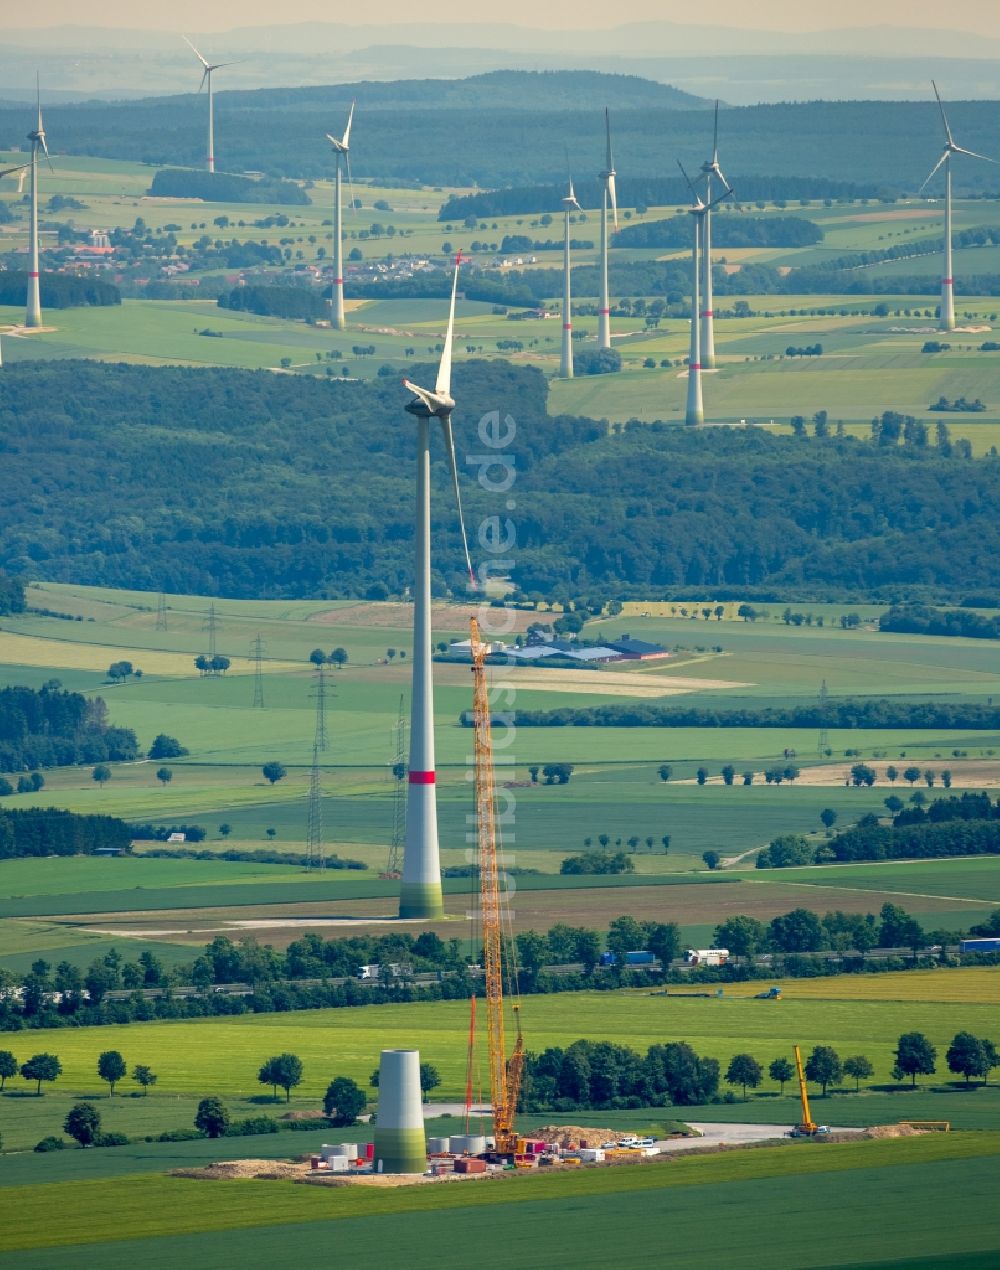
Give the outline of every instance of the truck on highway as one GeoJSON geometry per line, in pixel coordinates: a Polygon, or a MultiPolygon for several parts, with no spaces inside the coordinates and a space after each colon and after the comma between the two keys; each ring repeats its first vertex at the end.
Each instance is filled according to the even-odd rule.
{"type": "MultiPolygon", "coordinates": [[[[653,953],[643,950],[625,952],[625,965],[629,968],[652,968],[659,964],[653,953]]],[[[606,952],[601,955],[600,964],[603,968],[617,965],[617,959],[615,954],[611,952],[606,952]]]]}
{"type": "Polygon", "coordinates": [[[960,941],[960,953],[1000,953],[1000,937],[985,937],[981,938],[964,939],[960,941]]]}
{"type": "Polygon", "coordinates": [[[388,971],[388,977],[397,978],[409,972],[410,967],[399,963],[391,963],[386,966],[376,964],[359,965],[356,974],[356,979],[369,981],[381,979],[384,971],[388,971]]]}
{"type": "Polygon", "coordinates": [[[687,964],[697,966],[721,966],[727,964],[729,957],[729,950],[721,948],[711,948],[709,949],[687,949],[684,955],[684,959],[687,964]]]}

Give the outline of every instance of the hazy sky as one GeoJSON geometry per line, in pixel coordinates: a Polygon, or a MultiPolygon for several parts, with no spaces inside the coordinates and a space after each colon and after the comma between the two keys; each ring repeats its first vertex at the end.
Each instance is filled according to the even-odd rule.
{"type": "Polygon", "coordinates": [[[354,8],[330,5],[329,0],[285,0],[277,8],[271,0],[170,0],[107,0],[98,6],[81,6],[78,0],[48,0],[45,5],[19,7],[16,16],[9,12],[4,22],[9,28],[85,24],[90,26],[209,31],[234,27],[310,21],[388,24],[395,22],[511,22],[558,28],[600,28],[631,21],[660,20],[747,28],[810,31],[849,26],[894,25],[938,28],[946,26],[1000,37],[1000,4],[995,0],[964,0],[960,5],[942,6],[939,0],[840,0],[833,7],[813,0],[756,0],[752,7],[743,0],[718,0],[693,12],[690,4],[671,0],[635,0],[617,10],[590,0],[549,0],[543,9],[535,0],[507,0],[503,6],[465,0],[424,0],[416,7],[411,0],[381,0],[381,4],[354,8]]]}

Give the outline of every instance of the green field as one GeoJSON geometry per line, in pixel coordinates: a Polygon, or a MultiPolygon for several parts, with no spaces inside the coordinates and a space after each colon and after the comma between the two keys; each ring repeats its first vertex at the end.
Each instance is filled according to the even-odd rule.
{"type": "Polygon", "coordinates": [[[887,1256],[992,1252],[997,1243],[988,1200],[996,1181],[997,1135],[973,1134],[910,1141],[788,1146],[716,1157],[683,1159],[664,1165],[509,1178],[499,1184],[377,1190],[294,1187],[286,1183],[197,1182],[151,1176],[124,1179],[111,1189],[101,1181],[56,1183],[7,1191],[11,1215],[0,1238],[12,1266],[37,1266],[61,1248],[114,1267],[129,1264],[215,1266],[263,1263],[294,1244],[299,1255],[314,1256],[334,1242],[388,1266],[460,1266],[487,1222],[504,1224],[506,1250],[526,1263],[556,1255],[586,1266],[602,1265],[641,1231],[652,1233],[669,1221],[672,1262],[701,1267],[706,1254],[758,1267],[852,1265],[887,1256]],[[927,1188],[929,1199],[914,1209],[912,1195],[927,1188]],[[76,1215],[86,1213],[86,1233],[82,1241],[76,1215]],[[853,1201],[861,1189],[868,1201],[862,1210],[853,1201]],[[62,1221],[43,1220],[56,1208],[62,1221]],[[249,1185],[255,1187],[252,1205],[247,1203],[249,1185]],[[714,1221],[721,1206],[727,1222],[714,1221]]]}
{"type": "MultiPolygon", "coordinates": [[[[458,1097],[464,1089],[468,1003],[437,1002],[159,1023],[134,1023],[127,1027],[38,1030],[12,1037],[14,1052],[57,1052],[64,1068],[63,1084],[72,1089],[93,1088],[96,1056],[106,1048],[120,1048],[129,1063],[146,1062],[160,1075],[159,1092],[192,1095],[207,1089],[243,1098],[256,1091],[256,1070],[269,1054],[289,1051],[301,1055],[305,1071],[301,1094],[317,1099],[335,1074],[347,1074],[364,1085],[382,1047],[418,1047],[424,1059],[438,1067],[442,1075],[441,1097],[458,1097]]],[[[941,971],[942,985],[933,1002],[891,1000],[891,976],[876,976],[872,999],[849,999],[851,980],[843,980],[845,999],[813,999],[797,996],[795,980],[785,985],[786,999],[776,1003],[727,994],[724,998],[678,1000],[636,991],[591,993],[524,998],[522,1012],[527,1045],[534,1052],[575,1039],[612,1039],[645,1052],[649,1045],[679,1038],[726,1064],[735,1052],[748,1051],[764,1064],[788,1053],[792,1038],[806,1050],[818,1044],[832,1044],[842,1055],[865,1052],[875,1065],[877,1081],[888,1078],[896,1036],[907,1030],[924,1031],[938,1048],[941,1066],[945,1047],[960,1029],[985,1037],[994,1032],[1000,971],[992,971],[992,990],[976,1001],[949,1002],[947,975],[959,986],[966,971],[941,971]]]]}

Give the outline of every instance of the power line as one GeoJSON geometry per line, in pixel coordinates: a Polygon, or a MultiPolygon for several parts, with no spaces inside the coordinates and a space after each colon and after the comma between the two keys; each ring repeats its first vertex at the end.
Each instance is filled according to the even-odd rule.
{"type": "Polygon", "coordinates": [[[255,638],[251,643],[251,658],[254,663],[254,680],[252,708],[264,709],[264,686],[262,666],[262,661],[264,650],[264,645],[261,634],[258,632],[255,638]]]}
{"type": "Polygon", "coordinates": [[[165,594],[161,592],[158,597],[157,613],[155,627],[156,631],[165,631],[168,629],[167,620],[167,611],[166,598],[165,594]]]}
{"type": "Polygon", "coordinates": [[[818,751],[821,756],[825,755],[829,748],[828,723],[829,697],[825,678],[821,684],[819,695],[819,706],[820,728],[818,742],[818,751]]]}
{"type": "Polygon", "coordinates": [[[204,627],[208,633],[208,656],[210,661],[216,657],[217,653],[216,641],[217,629],[217,623],[216,612],[214,603],[212,603],[209,608],[204,627]]]}
{"type": "Polygon", "coordinates": [[[324,664],[319,664],[316,668],[316,674],[315,683],[311,693],[316,703],[314,742],[314,749],[325,752],[328,747],[326,724],[326,695],[327,691],[324,664]]]}

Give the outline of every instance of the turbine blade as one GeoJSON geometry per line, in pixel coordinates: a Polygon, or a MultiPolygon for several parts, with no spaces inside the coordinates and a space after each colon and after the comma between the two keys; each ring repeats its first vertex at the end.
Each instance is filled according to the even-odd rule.
{"type": "Polygon", "coordinates": [[[20,172],[24,172],[29,165],[27,163],[0,170],[0,178],[20,172]]]}
{"type": "Polygon", "coordinates": [[[710,201],[705,208],[706,212],[734,194],[734,190],[726,182],[726,189],[718,196],[710,201]]]}
{"type": "Polygon", "coordinates": [[[942,166],[947,161],[950,152],[946,150],[941,156],[921,186],[918,191],[918,197],[924,190],[942,166]]]}
{"type": "Polygon", "coordinates": [[[447,330],[435,388],[436,393],[451,397],[452,351],[458,279],[461,261],[461,250],[456,258],[451,295],[447,330]]]}
{"type": "Polygon", "coordinates": [[[941,97],[937,87],[936,82],[932,80],[932,85],[939,108],[947,140],[950,146],[954,144],[952,134],[941,97]]]}
{"type": "Polygon", "coordinates": [[[211,68],[206,64],[199,87],[198,92],[199,94],[205,86],[206,80],[210,82],[211,68]]]}
{"type": "Polygon", "coordinates": [[[694,185],[680,160],[678,158],[677,163],[687,184],[691,191],[693,199],[696,204],[700,202],[700,198],[698,195],[694,185]]]}
{"type": "Polygon", "coordinates": [[[349,147],[349,138],[352,124],[356,101],[352,101],[346,127],[342,138],[341,143],[346,151],[349,147]]]}
{"type": "Polygon", "coordinates": [[[719,110],[719,100],[717,99],[715,103],[714,114],[713,160],[713,165],[718,165],[718,132],[719,110]]]}
{"type": "Polygon", "coordinates": [[[466,566],[471,589],[476,590],[475,574],[472,567],[460,490],[453,429],[450,414],[440,420],[451,474],[453,491],[458,517],[466,566]]]}
{"type": "Polygon", "coordinates": [[[402,382],[405,388],[421,400],[427,406],[429,410],[433,411],[435,404],[429,391],[404,378],[402,382]]]}
{"type": "Polygon", "coordinates": [[[615,174],[612,172],[608,179],[607,183],[613,214],[614,224],[616,231],[619,227],[618,214],[617,210],[616,183],[615,174]]]}
{"type": "Polygon", "coordinates": [[[614,171],[611,137],[609,109],[606,107],[605,111],[606,121],[606,167],[609,172],[614,171]]]}
{"type": "Polygon", "coordinates": [[[182,37],[201,62],[206,69],[209,64],[200,52],[186,36],[182,35],[182,37]]]}
{"type": "Polygon", "coordinates": [[[960,147],[956,147],[956,152],[967,156],[994,163],[1000,162],[1000,160],[974,152],[970,150],[960,147]]]}
{"type": "Polygon", "coordinates": [[[353,185],[351,167],[350,154],[349,150],[345,151],[350,201],[350,209],[353,213],[356,209],[354,205],[353,185]]]}

